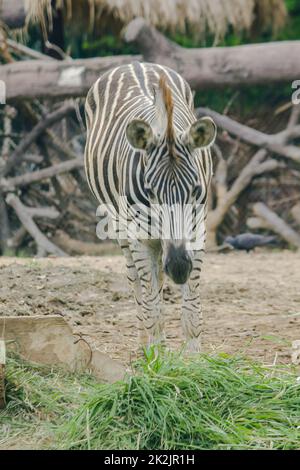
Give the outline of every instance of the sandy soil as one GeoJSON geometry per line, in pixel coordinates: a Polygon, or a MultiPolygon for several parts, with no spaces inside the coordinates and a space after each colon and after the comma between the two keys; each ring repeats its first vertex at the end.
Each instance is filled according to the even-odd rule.
{"type": "MultiPolygon", "coordinates": [[[[204,319],[203,350],[207,352],[216,351],[234,353],[241,352],[270,364],[275,359],[279,362],[290,362],[291,341],[300,339],[300,254],[286,251],[280,252],[261,251],[253,253],[208,254],[204,263],[202,291],[204,319]]],[[[0,315],[42,315],[56,314],[64,316],[75,331],[83,333],[89,341],[111,356],[126,363],[134,356],[137,348],[135,305],[126,280],[124,259],[119,256],[97,258],[89,257],[33,260],[29,259],[0,258],[0,315]]],[[[182,340],[180,321],[180,290],[167,281],[164,293],[168,344],[172,349],[178,347],[182,340]]]]}

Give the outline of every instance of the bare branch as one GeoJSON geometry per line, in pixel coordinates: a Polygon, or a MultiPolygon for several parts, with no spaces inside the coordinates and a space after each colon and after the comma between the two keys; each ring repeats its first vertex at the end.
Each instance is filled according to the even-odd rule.
{"type": "Polygon", "coordinates": [[[44,218],[55,219],[59,217],[60,213],[53,207],[27,207],[26,209],[28,214],[33,218],[44,218]]]}
{"type": "Polygon", "coordinates": [[[286,143],[290,138],[299,137],[300,130],[300,126],[294,126],[293,128],[271,135],[266,134],[242,124],[241,124],[226,116],[220,114],[207,108],[197,108],[197,115],[200,116],[206,115],[212,117],[218,126],[224,129],[231,134],[235,135],[245,142],[249,144],[264,148],[268,150],[290,159],[300,164],[300,151],[299,147],[292,145],[286,145],[286,143]]]}
{"type": "Polygon", "coordinates": [[[298,203],[292,207],[291,212],[293,218],[300,226],[300,203],[298,203]]]}
{"type": "Polygon", "coordinates": [[[134,60],[142,60],[142,56],[119,55],[121,56],[103,57],[99,57],[86,59],[64,60],[25,60],[7,64],[0,67],[0,79],[7,84],[6,97],[7,102],[25,100],[32,100],[44,98],[59,98],[63,99],[81,96],[85,96],[90,88],[97,79],[111,68],[130,63],[134,60]]]}
{"type": "Polygon", "coordinates": [[[25,55],[31,58],[36,59],[50,61],[57,60],[53,58],[52,57],[30,48],[11,39],[7,38],[6,41],[9,48],[16,52],[20,54],[25,55]]]}
{"type": "Polygon", "coordinates": [[[12,169],[23,157],[26,151],[35,140],[49,127],[67,115],[74,110],[74,106],[72,103],[68,103],[56,110],[51,113],[39,122],[36,125],[32,130],[19,144],[11,155],[5,166],[3,170],[3,176],[6,176],[12,169]]]}
{"type": "Polygon", "coordinates": [[[0,180],[0,186],[4,192],[8,192],[12,191],[16,187],[23,187],[36,182],[56,176],[60,174],[69,172],[75,169],[83,167],[83,160],[80,158],[77,158],[70,160],[50,166],[50,167],[32,172],[26,173],[20,176],[0,180]]]}
{"type": "Polygon", "coordinates": [[[157,63],[170,67],[181,73],[194,89],[200,89],[242,85],[246,86],[263,83],[290,82],[299,78],[300,74],[300,41],[284,41],[259,44],[249,44],[240,46],[228,47],[193,48],[183,48],[165,38],[161,33],[151,26],[142,18],[136,18],[128,24],[125,30],[125,40],[130,43],[135,43],[143,55],[145,61],[157,63]]]}
{"type": "Polygon", "coordinates": [[[267,228],[278,234],[279,236],[292,245],[300,249],[300,235],[281,218],[277,214],[271,210],[263,203],[259,202],[259,203],[254,204],[253,209],[254,214],[256,215],[256,219],[250,219],[250,224],[253,229],[253,224],[256,224],[256,228],[259,228],[259,221],[261,221],[260,228],[267,228]]]}
{"type": "Polygon", "coordinates": [[[66,253],[49,240],[40,230],[33,220],[32,215],[28,212],[27,208],[20,200],[15,194],[9,193],[6,198],[6,201],[14,210],[20,221],[24,227],[36,242],[38,248],[38,252],[44,252],[58,256],[67,256],[66,253]]]}
{"type": "Polygon", "coordinates": [[[294,105],[292,108],[292,109],[289,120],[288,125],[287,127],[290,128],[294,127],[298,123],[300,115],[300,105],[294,105]]]}

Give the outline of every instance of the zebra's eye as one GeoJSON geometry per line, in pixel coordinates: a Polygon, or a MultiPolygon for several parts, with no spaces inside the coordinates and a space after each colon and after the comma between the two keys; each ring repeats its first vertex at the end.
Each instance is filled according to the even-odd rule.
{"type": "Polygon", "coordinates": [[[200,185],[196,185],[194,189],[193,190],[192,196],[197,198],[200,197],[202,190],[202,189],[200,185]]]}

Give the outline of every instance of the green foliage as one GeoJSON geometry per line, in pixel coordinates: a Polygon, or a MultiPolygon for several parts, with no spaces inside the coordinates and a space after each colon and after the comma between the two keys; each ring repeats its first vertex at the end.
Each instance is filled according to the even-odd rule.
{"type": "Polygon", "coordinates": [[[135,46],[126,44],[119,36],[112,34],[106,34],[101,37],[94,38],[92,35],[86,34],[80,39],[74,37],[69,39],[68,43],[73,57],[76,56],[82,58],[119,55],[137,54],[139,53],[135,46]]]}
{"type": "Polygon", "coordinates": [[[0,448],[6,448],[18,446],[37,448],[50,447],[56,440],[57,427],[62,424],[62,420],[71,418],[80,404],[84,403],[91,384],[95,382],[89,376],[69,374],[61,370],[26,362],[10,356],[7,363],[6,372],[6,387],[7,405],[5,409],[0,411],[0,448]]]}
{"type": "Polygon", "coordinates": [[[194,35],[188,33],[184,35],[180,33],[171,34],[169,37],[180,45],[187,48],[204,47],[210,47],[214,45],[222,47],[236,46],[249,43],[254,43],[267,42],[275,40],[300,40],[300,5],[299,0],[286,0],[286,4],[289,17],[285,27],[275,35],[271,30],[258,34],[251,34],[243,32],[237,33],[231,27],[222,41],[215,44],[215,38],[211,35],[207,35],[204,40],[197,39],[194,35]]]}
{"type": "Polygon", "coordinates": [[[186,359],[180,355],[151,348],[145,352],[145,357],[133,365],[133,372],[124,380],[111,384],[100,384],[88,375],[66,374],[48,367],[41,367],[10,358],[8,363],[7,408],[0,412],[0,446],[4,448],[10,445],[22,447],[23,441],[35,448],[94,449],[298,449],[300,445],[300,385],[294,371],[288,367],[266,367],[244,358],[221,354],[213,356],[199,355],[186,359]]]}
{"type": "Polygon", "coordinates": [[[288,23],[284,29],[277,34],[276,40],[300,40],[300,5],[299,0],[286,0],[286,3],[289,14],[289,18],[288,23]]]}
{"type": "MultiPolygon", "coordinates": [[[[273,108],[277,105],[283,102],[289,101],[291,96],[291,90],[290,86],[275,85],[277,86],[260,86],[246,87],[240,90],[229,88],[230,87],[220,90],[211,90],[203,92],[197,92],[195,96],[195,106],[207,106],[221,112],[230,104],[230,112],[242,119],[258,107],[264,103],[273,108]]],[[[121,37],[111,33],[96,38],[91,34],[86,34],[82,37],[78,38],[68,38],[68,43],[71,47],[73,57],[82,57],[105,56],[124,54],[135,54],[140,53],[135,46],[126,44],[121,37]]],[[[300,3],[296,0],[286,0],[289,15],[289,19],[285,28],[274,36],[270,30],[258,35],[250,37],[249,34],[243,33],[239,34],[230,29],[223,41],[217,45],[226,47],[258,42],[267,42],[273,40],[291,40],[300,39],[300,3]]],[[[169,38],[183,47],[189,48],[202,47],[209,47],[214,45],[214,37],[209,35],[203,40],[197,39],[195,35],[187,30],[186,34],[176,32],[171,34],[165,33],[169,38]]]]}
{"type": "Polygon", "coordinates": [[[223,354],[215,357],[199,356],[187,361],[177,355],[167,354],[155,354],[152,349],[145,359],[136,365],[134,374],[125,381],[110,385],[96,387],[93,394],[83,407],[77,412],[73,420],[67,425],[64,439],[72,448],[111,449],[285,449],[297,449],[300,444],[299,414],[300,396],[300,387],[294,374],[288,371],[270,370],[248,360],[223,354]]]}
{"type": "Polygon", "coordinates": [[[259,111],[264,112],[262,108],[263,106],[273,110],[282,103],[290,102],[292,91],[291,85],[273,84],[268,86],[260,85],[241,88],[234,88],[228,87],[224,89],[205,90],[204,92],[198,91],[195,95],[194,102],[196,107],[209,107],[219,112],[223,113],[225,109],[229,110],[229,115],[233,115],[238,117],[238,119],[242,120],[250,114],[255,112],[259,113],[259,111]]]}

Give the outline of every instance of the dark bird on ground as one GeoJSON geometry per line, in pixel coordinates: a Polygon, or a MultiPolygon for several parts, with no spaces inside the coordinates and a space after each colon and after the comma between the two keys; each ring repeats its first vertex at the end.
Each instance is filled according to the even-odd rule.
{"type": "Polygon", "coordinates": [[[276,243],[277,239],[275,236],[266,236],[250,233],[246,233],[233,236],[229,236],[225,238],[224,243],[231,245],[234,249],[241,250],[245,250],[248,252],[254,249],[255,247],[268,245],[276,243]]]}

